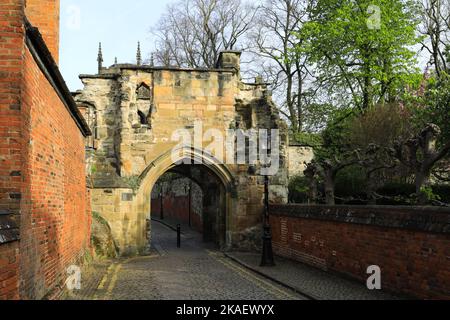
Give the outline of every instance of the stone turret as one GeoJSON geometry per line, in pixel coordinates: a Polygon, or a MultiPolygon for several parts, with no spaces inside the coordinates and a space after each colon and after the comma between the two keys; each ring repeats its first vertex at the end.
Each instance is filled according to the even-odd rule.
{"type": "Polygon", "coordinates": [[[230,51],[222,51],[219,55],[219,57],[216,66],[217,68],[230,69],[235,69],[239,74],[240,70],[240,59],[242,52],[238,51],[234,51],[228,50],[230,51]]]}

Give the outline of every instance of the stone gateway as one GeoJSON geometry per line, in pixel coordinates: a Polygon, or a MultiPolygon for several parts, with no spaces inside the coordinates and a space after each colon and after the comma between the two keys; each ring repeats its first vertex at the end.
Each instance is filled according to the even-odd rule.
{"type": "MultiPolygon", "coordinates": [[[[204,194],[203,209],[209,223],[213,240],[224,249],[236,247],[251,249],[260,244],[264,181],[259,163],[237,161],[232,164],[219,160],[207,148],[211,140],[185,146],[172,139],[174,132],[184,130],[194,135],[195,123],[201,123],[203,132],[212,131],[226,136],[228,130],[279,129],[279,168],[270,180],[270,198],[272,203],[287,203],[287,163],[288,137],[286,124],[280,117],[265,83],[242,83],[240,76],[240,52],[228,51],[221,53],[216,69],[190,69],[127,64],[115,64],[108,68],[102,66],[102,53],[99,49],[99,72],[94,75],[79,75],[85,88],[73,94],[79,108],[85,116],[94,136],[88,139],[88,178],[92,191],[92,209],[108,221],[114,238],[122,255],[131,255],[147,252],[151,235],[149,225],[152,189],[160,177],[167,172],[178,172],[198,182],[204,194]]],[[[248,141],[241,148],[249,148],[248,141]]]]}

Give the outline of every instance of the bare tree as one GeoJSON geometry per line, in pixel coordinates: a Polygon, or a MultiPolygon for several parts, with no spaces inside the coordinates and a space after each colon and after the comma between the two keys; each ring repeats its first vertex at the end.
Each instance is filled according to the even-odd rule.
{"type": "Polygon", "coordinates": [[[450,0],[422,0],[422,23],[419,29],[420,33],[426,37],[422,42],[422,49],[427,50],[430,55],[430,59],[429,63],[433,65],[438,76],[440,76],[441,72],[448,68],[445,53],[446,47],[450,45],[450,0]]]}
{"type": "Polygon", "coordinates": [[[157,64],[198,68],[201,67],[214,68],[221,50],[236,50],[241,43],[240,41],[250,27],[256,12],[256,7],[240,0],[181,0],[173,4],[168,5],[167,9],[155,27],[150,30],[157,37],[154,59],[157,64]]]}
{"type": "Polygon", "coordinates": [[[307,98],[305,84],[306,79],[310,74],[307,67],[307,59],[294,49],[302,40],[295,35],[299,30],[307,16],[306,8],[308,0],[266,0],[262,5],[258,13],[254,28],[250,34],[250,49],[259,58],[255,72],[262,75],[272,85],[282,113],[290,122],[294,132],[302,132],[304,119],[304,107],[307,98]]]}

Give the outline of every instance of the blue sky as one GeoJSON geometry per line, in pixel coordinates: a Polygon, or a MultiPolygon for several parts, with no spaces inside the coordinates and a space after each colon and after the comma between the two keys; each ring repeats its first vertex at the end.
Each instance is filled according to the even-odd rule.
{"type": "Polygon", "coordinates": [[[60,69],[71,91],[83,88],[77,74],[85,73],[90,74],[97,72],[97,60],[98,42],[102,42],[104,58],[104,65],[108,66],[114,63],[114,58],[117,56],[119,62],[135,62],[137,44],[140,40],[144,58],[148,58],[148,54],[153,48],[153,42],[149,31],[150,27],[156,23],[168,4],[173,0],[89,0],[61,0],[61,23],[60,46],[60,69]]]}

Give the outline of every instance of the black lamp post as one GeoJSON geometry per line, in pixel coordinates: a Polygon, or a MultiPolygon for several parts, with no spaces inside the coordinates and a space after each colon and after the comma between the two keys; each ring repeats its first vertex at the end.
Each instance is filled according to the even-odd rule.
{"type": "Polygon", "coordinates": [[[163,187],[161,184],[160,197],[160,219],[163,220],[164,220],[164,216],[163,201],[163,187]]]}
{"type": "MultiPolygon", "coordinates": [[[[269,179],[268,170],[265,170],[264,179],[264,206],[263,229],[263,234],[262,238],[263,242],[261,265],[263,267],[275,266],[272,244],[272,235],[270,223],[269,210],[269,179]]],[[[267,142],[267,155],[271,154],[272,144],[271,136],[269,134],[267,142]]],[[[270,163],[264,165],[267,169],[271,167],[270,163]]]]}
{"type": "Polygon", "coordinates": [[[263,238],[262,236],[263,243],[261,265],[262,267],[267,266],[275,266],[273,254],[272,243],[272,236],[270,223],[269,216],[269,176],[265,174],[264,179],[264,206],[263,229],[263,238]]]}

